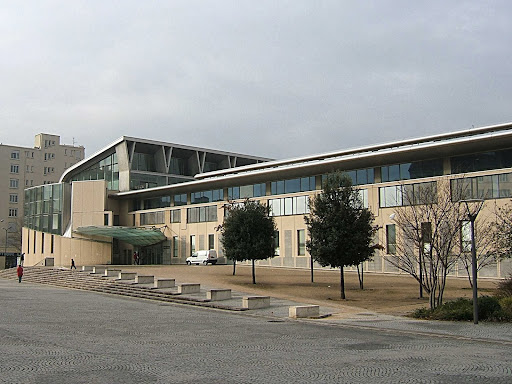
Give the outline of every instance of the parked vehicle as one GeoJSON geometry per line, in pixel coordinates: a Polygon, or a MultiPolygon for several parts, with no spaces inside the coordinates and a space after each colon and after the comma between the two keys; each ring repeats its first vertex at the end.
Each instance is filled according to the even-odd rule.
{"type": "Polygon", "coordinates": [[[217,263],[217,254],[215,250],[201,250],[194,252],[191,257],[186,258],[186,263],[189,265],[194,264],[198,264],[196,265],[202,264],[206,265],[209,263],[213,265],[217,263]]]}

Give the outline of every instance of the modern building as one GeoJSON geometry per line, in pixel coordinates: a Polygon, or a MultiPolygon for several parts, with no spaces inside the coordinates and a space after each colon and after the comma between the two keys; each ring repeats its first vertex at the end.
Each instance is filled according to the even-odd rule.
{"type": "MultiPolygon", "coordinates": [[[[66,171],[58,183],[26,189],[23,246],[27,265],[36,264],[47,258],[53,259],[56,265],[69,265],[72,257],[79,265],[132,263],[132,254],[137,251],[145,264],[181,264],[196,249],[217,249],[221,263],[223,258],[218,226],[223,222],[226,203],[246,198],[255,199],[270,207],[278,228],[278,256],[257,263],[276,267],[309,268],[310,260],[305,244],[307,233],[304,217],[309,211],[309,199],[321,190],[323,176],[334,171],[345,171],[360,191],[364,204],[374,213],[379,229],[379,243],[385,245],[383,250],[379,250],[372,261],[365,262],[365,272],[397,273],[398,269],[388,262],[394,240],[392,215],[398,206],[407,205],[403,198],[403,191],[419,191],[428,186],[455,185],[462,180],[470,185],[469,197],[485,198],[484,210],[509,202],[512,197],[512,123],[508,123],[431,136],[283,160],[274,160],[124,137],[66,171]]],[[[481,277],[503,277],[512,272],[512,262],[505,260],[488,266],[479,271],[481,277]]],[[[457,267],[450,273],[460,276],[466,272],[457,267]]]]}
{"type": "Polygon", "coordinates": [[[4,181],[0,188],[0,239],[0,252],[19,252],[21,248],[21,234],[24,200],[24,189],[44,184],[56,183],[67,168],[84,159],[85,151],[84,146],[64,145],[60,144],[60,136],[49,134],[41,133],[35,136],[35,142],[33,147],[23,147],[0,144],[0,157],[3,161],[0,167],[0,177],[4,181]]]}

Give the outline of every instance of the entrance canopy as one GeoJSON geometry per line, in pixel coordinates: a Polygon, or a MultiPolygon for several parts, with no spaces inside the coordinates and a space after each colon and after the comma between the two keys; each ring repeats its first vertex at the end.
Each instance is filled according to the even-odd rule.
{"type": "Polygon", "coordinates": [[[156,244],[166,239],[166,237],[159,229],[152,229],[128,227],[116,226],[87,226],[78,228],[73,232],[87,236],[101,236],[114,238],[136,246],[147,246],[156,244]]]}

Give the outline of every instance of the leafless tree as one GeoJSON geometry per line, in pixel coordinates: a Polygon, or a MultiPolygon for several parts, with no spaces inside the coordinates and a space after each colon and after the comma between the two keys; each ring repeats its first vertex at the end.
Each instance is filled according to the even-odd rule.
{"type": "Polygon", "coordinates": [[[395,221],[397,228],[396,252],[388,259],[391,264],[415,278],[429,295],[429,305],[432,310],[442,304],[447,275],[455,268],[458,260],[466,260],[467,254],[466,249],[461,250],[461,225],[467,218],[467,214],[459,202],[463,191],[454,191],[448,179],[444,179],[437,182],[401,186],[401,201],[395,209],[395,221]]]}

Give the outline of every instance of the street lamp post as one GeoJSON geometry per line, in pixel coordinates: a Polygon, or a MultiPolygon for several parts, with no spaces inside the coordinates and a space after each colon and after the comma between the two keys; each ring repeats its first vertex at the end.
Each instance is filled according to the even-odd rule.
{"type": "Polygon", "coordinates": [[[5,231],[5,247],[4,252],[6,255],[7,251],[8,235],[8,230],[7,228],[3,228],[5,231]]]}
{"type": "Polygon", "coordinates": [[[467,200],[462,200],[458,203],[464,203],[467,211],[469,222],[470,220],[471,240],[472,270],[473,290],[473,312],[474,324],[478,324],[478,307],[477,280],[477,271],[476,250],[475,239],[474,226],[476,218],[481,209],[483,205],[484,200],[478,199],[471,199],[467,200]]]}

